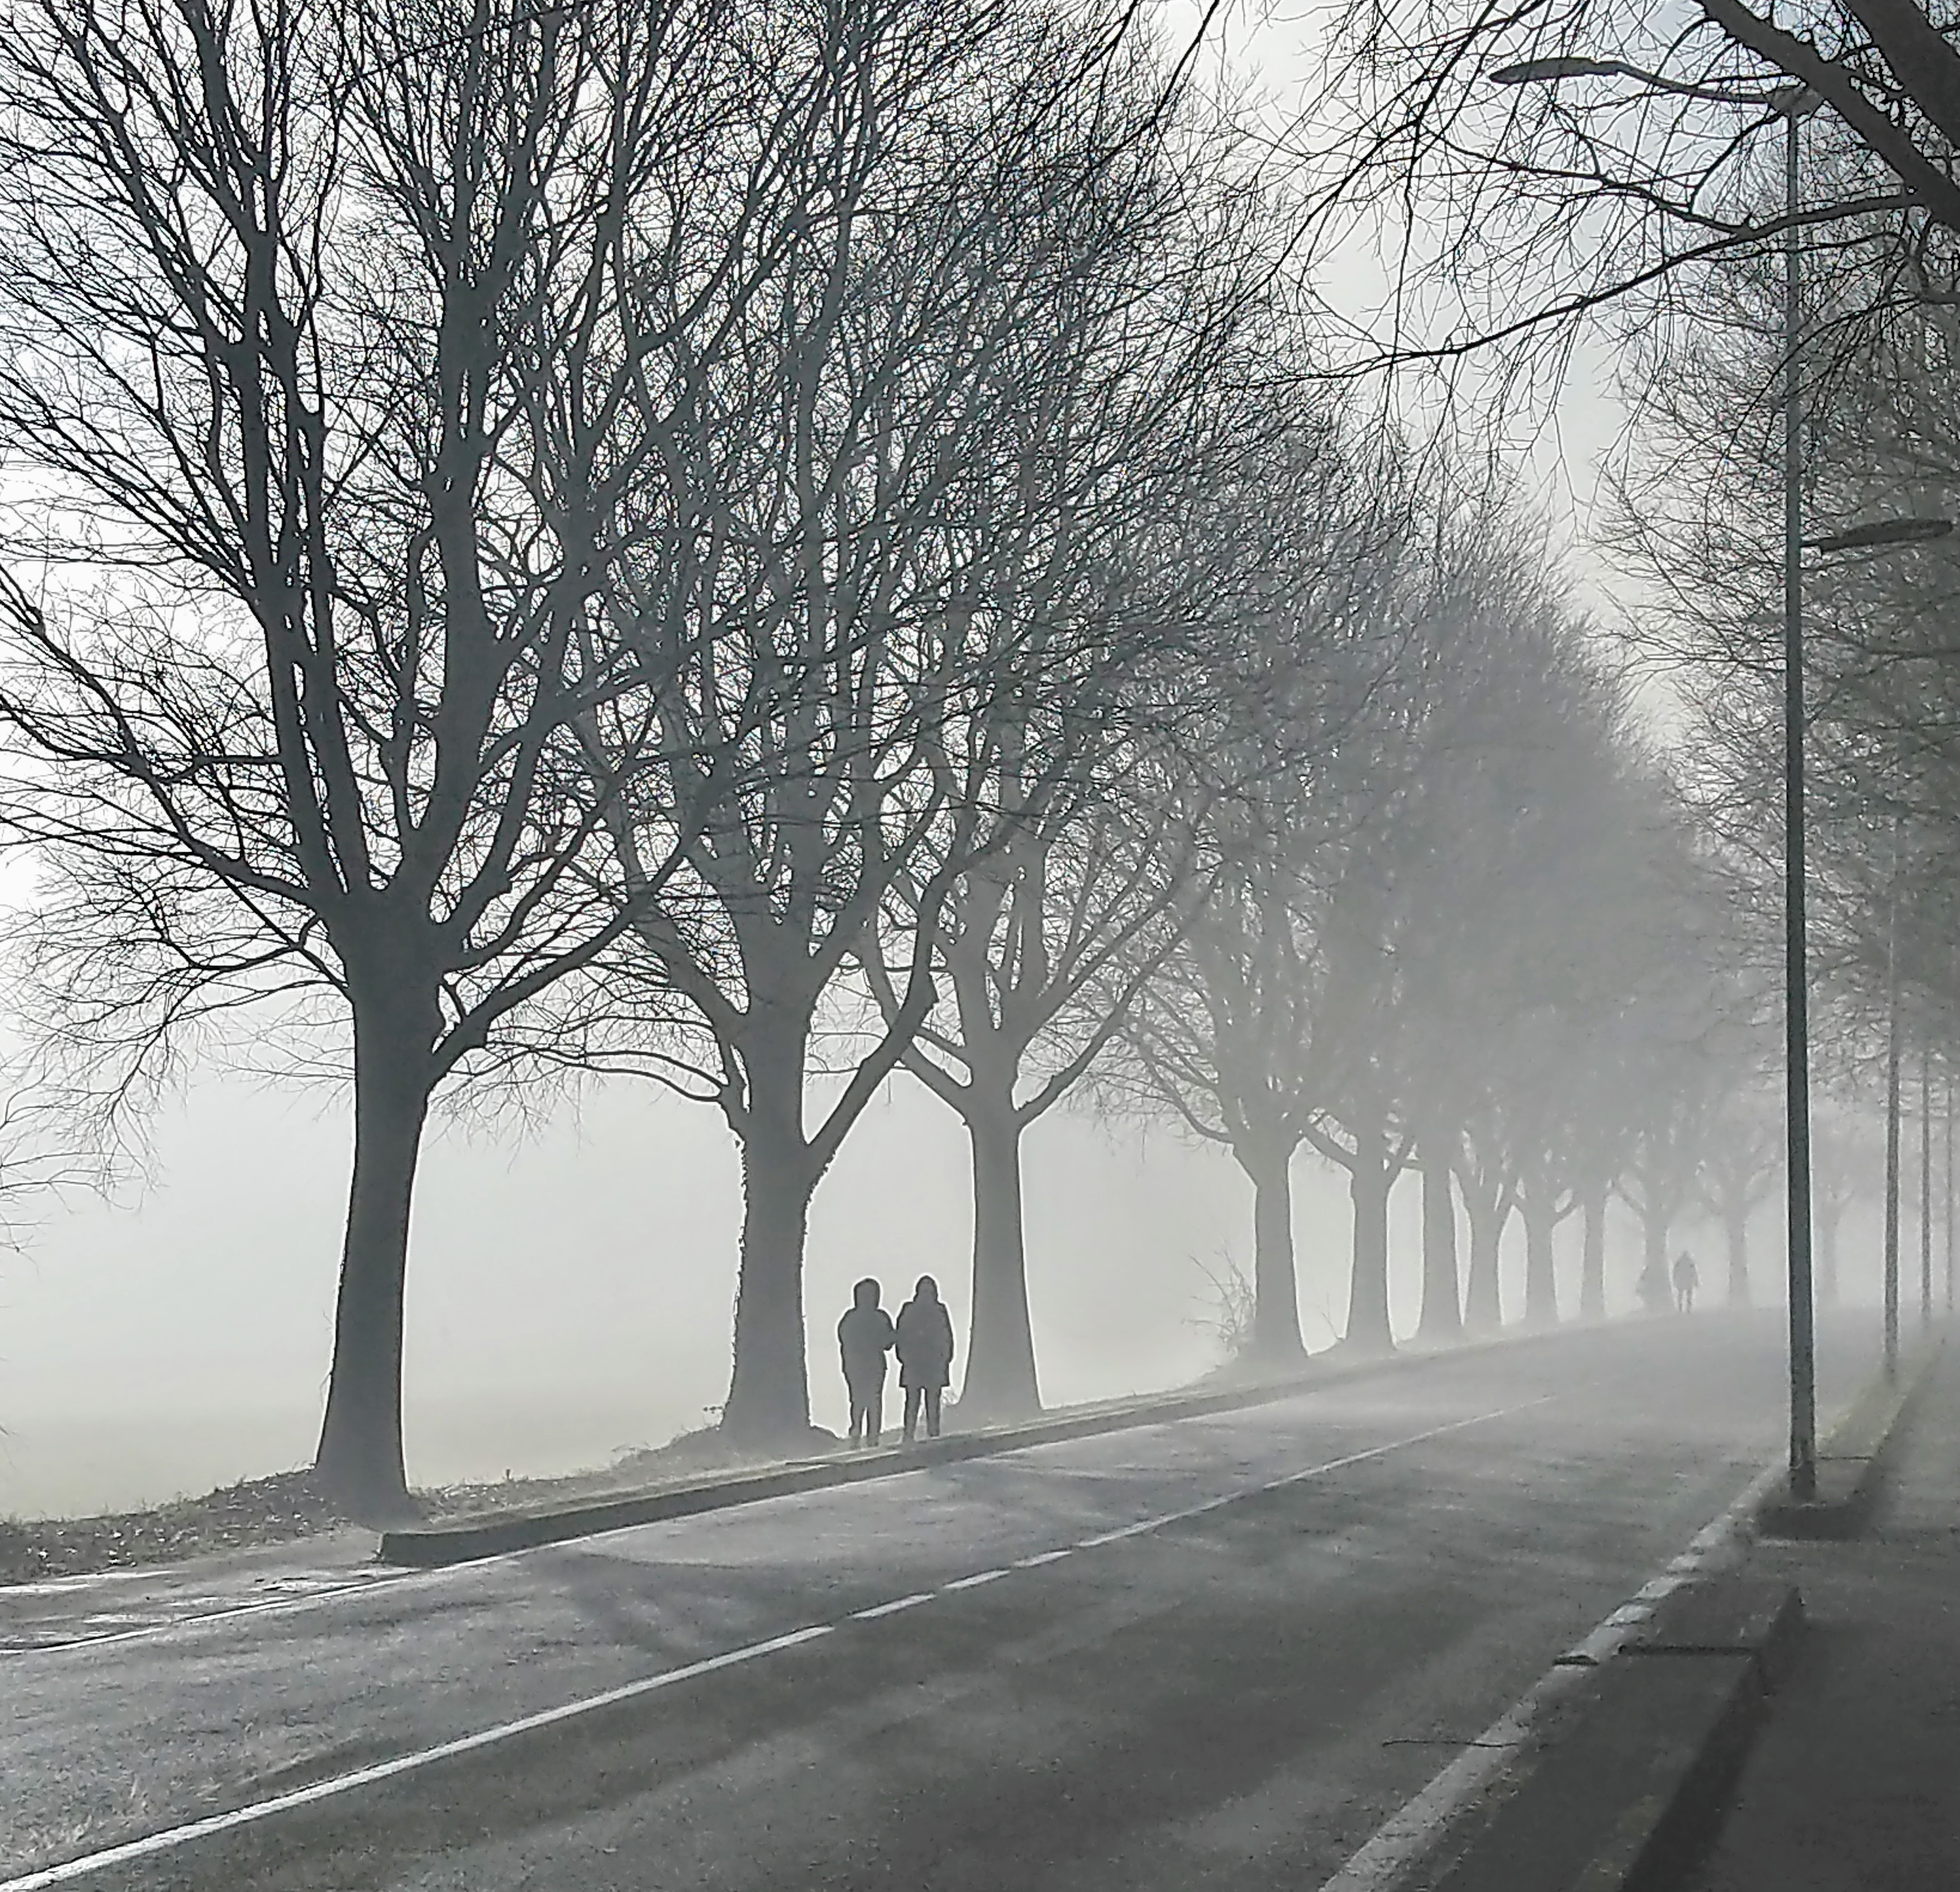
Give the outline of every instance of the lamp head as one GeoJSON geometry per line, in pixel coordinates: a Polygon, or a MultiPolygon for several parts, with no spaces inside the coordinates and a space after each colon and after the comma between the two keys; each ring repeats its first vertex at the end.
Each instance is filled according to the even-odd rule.
{"type": "Polygon", "coordinates": [[[1494,69],[1488,76],[1491,83],[1509,85],[1542,82],[1554,82],[1567,78],[1615,76],[1621,69],[1616,63],[1582,57],[1560,56],[1530,59],[1494,69]]]}
{"type": "Polygon", "coordinates": [[[1955,530],[1955,521],[1944,518],[1898,518],[1869,521],[1837,532],[1803,540],[1805,549],[1828,553],[1873,549],[1898,544],[1919,543],[1946,537],[1955,530]]]}

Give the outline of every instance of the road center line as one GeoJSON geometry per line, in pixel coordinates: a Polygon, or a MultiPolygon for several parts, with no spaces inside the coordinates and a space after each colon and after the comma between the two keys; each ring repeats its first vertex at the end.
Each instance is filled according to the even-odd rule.
{"type": "Polygon", "coordinates": [[[168,1829],[56,1865],[0,1881],[0,1892],[36,1892],[126,1863],[175,1849],[196,1839],[231,1830],[428,1767],[438,1761],[482,1750],[691,1680],[819,1639],[833,1632],[834,1626],[819,1624],[766,1639],[410,1753],[383,1761],[250,1804],[168,1829]]]}
{"type": "MultiPolygon", "coordinates": [[[[816,1641],[835,1632],[839,1623],[810,1626],[328,1779],[223,1813],[208,1816],[0,1881],[0,1892],[37,1892],[265,1820],[367,1787],[412,1774],[445,1760],[488,1749],[702,1677],[816,1641]]],[[[1012,1567],[1027,1568],[1056,1561],[1078,1549],[1133,1537],[1211,1509],[1381,1457],[1410,1446],[1550,1403],[1557,1395],[1546,1395],[1435,1426],[1319,1464],[1179,1511],[1169,1513],[1023,1561],[1020,1566],[991,1569],[851,1614],[845,1620],[869,1621],[1007,1576],[1012,1567]]]]}
{"type": "MultiPolygon", "coordinates": [[[[936,1592],[924,1591],[851,1613],[851,1620],[870,1621],[891,1615],[932,1601],[936,1592]]],[[[5,1888],[0,1886],[0,1892],[5,1892],[5,1888]]]]}

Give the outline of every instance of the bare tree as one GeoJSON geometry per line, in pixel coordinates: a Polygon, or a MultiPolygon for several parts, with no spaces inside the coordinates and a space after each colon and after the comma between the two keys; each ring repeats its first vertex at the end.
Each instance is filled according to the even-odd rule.
{"type": "Polygon", "coordinates": [[[0,710],[15,750],[4,811],[11,833],[48,864],[38,969],[72,998],[59,1022],[78,1058],[106,1059],[118,1102],[163,1075],[186,1031],[271,997],[286,1024],[326,1015],[351,1026],[355,1149],[319,1475],[361,1516],[387,1517],[406,1504],[399,1419],[403,1280],[416,1157],[436,1088],[487,1059],[521,1008],[595,963],[631,917],[590,884],[606,845],[604,811],[660,741],[660,667],[611,635],[597,603],[624,549],[624,496],[657,473],[664,422],[641,400],[676,279],[713,303],[749,255],[724,241],[755,201],[783,191],[781,122],[759,122],[724,190],[700,186],[698,142],[751,97],[747,47],[713,1],[496,16],[483,4],[338,9],[300,0],[216,13],[197,0],[138,11],[29,0],[0,26],[7,113],[1,134],[0,410],[25,486],[9,540],[0,710]],[[602,713],[625,733],[607,779],[576,772],[570,730],[602,713]]]}
{"type": "Polygon", "coordinates": [[[1732,1307],[1747,1308],[1753,1301],[1748,1256],[1748,1226],[1755,1211],[1774,1196],[1781,1182],[1782,1117],[1773,1096],[1764,1094],[1758,1072],[1745,1073],[1745,1081],[1718,1105],[1710,1127],[1707,1148],[1699,1180],[1701,1200],[1723,1228],[1726,1251],[1726,1301],[1732,1307]]]}
{"type": "Polygon", "coordinates": [[[972,1148],[974,1276],[963,1413],[998,1417],[1039,1409],[1020,1183],[1022,1136],[1091,1070],[1176,938],[1179,917],[1200,896],[1204,806],[1220,772],[1209,753],[1246,667],[1248,607],[1271,567],[1262,530],[1273,508],[1262,477],[1316,432],[1268,385],[1295,369],[1263,244],[1264,202],[1233,171],[1230,155],[1167,106],[1162,78],[1146,60],[1076,101],[1067,136],[1102,158],[1067,211],[1090,225],[1072,243],[1066,291],[1026,309],[1013,344],[988,450],[965,483],[969,554],[999,521],[1014,524],[992,561],[991,607],[1024,647],[1103,650],[1109,693],[1086,702],[1075,689],[997,691],[984,717],[949,725],[963,779],[978,783],[985,812],[972,858],[934,909],[945,865],[938,833],[895,874],[860,958],[887,1024],[904,1009],[889,956],[928,939],[943,995],[903,1052],[904,1065],[961,1118],[972,1148]]]}
{"type": "Polygon", "coordinates": [[[1844,1216],[1856,1202],[1881,1194],[1884,1186],[1883,1156],[1867,1125],[1849,1111],[1821,1111],[1812,1126],[1814,1206],[1818,1264],[1817,1287],[1819,1300],[1825,1307],[1838,1305],[1841,1293],[1841,1234],[1844,1216]]]}
{"type": "MultiPolygon", "coordinates": [[[[803,209],[746,240],[781,250],[770,298],[743,311],[730,347],[698,381],[642,528],[610,613],[625,644],[666,648],[683,626],[704,652],[661,701],[667,759],[616,804],[612,824],[638,962],[693,1008],[705,1056],[678,1080],[720,1106],[741,1147],[746,1199],[727,1431],[748,1443],[795,1439],[809,1426],[802,1288],[806,1218],[814,1190],[870,1099],[905,1055],[935,999],[934,964],[948,894],[1006,835],[1003,812],[1036,832],[1049,798],[1074,792],[1090,749],[1121,734],[1134,602],[1092,509],[1080,537],[1058,527],[1122,473],[1096,453],[1067,451],[1096,379],[1074,338],[1122,289],[1133,304],[1162,290],[1119,269],[1137,248],[1125,217],[1151,214],[1112,187],[1148,139],[1122,21],[977,4],[945,10],[847,6],[801,55],[826,85],[826,117],[796,159],[803,209]],[[656,889],[648,871],[679,820],[684,869],[656,889]],[[888,1011],[876,1016],[858,970],[878,947],[888,1011]],[[701,763],[729,749],[729,718],[747,719],[733,773],[701,763]]],[[[595,722],[591,752],[602,775],[616,770],[609,737],[595,722]]]]}
{"type": "Polygon", "coordinates": [[[1328,967],[1316,926],[1316,885],[1352,848],[1392,759],[1398,670],[1413,649],[1410,608],[1415,499],[1386,471],[1356,479],[1357,448],[1330,452],[1324,443],[1306,458],[1311,479],[1272,479],[1285,555],[1266,569],[1262,607],[1250,620],[1266,655],[1263,674],[1248,677],[1238,728],[1221,749],[1246,755],[1228,776],[1237,790],[1214,801],[1208,820],[1212,878],[1173,952],[1138,994],[1122,1032],[1126,1062],[1114,1088],[1166,1112],[1190,1135],[1229,1149],[1254,1186],[1255,1316],[1250,1355],[1280,1368],[1302,1357],[1292,1226],[1291,1164],[1325,1110],[1354,1034],[1324,991],[1328,967]]]}
{"type": "Polygon", "coordinates": [[[1608,877],[1636,846],[1624,780],[1630,761],[1621,690],[1559,602],[1557,575],[1514,512],[1488,502],[1465,510],[1435,552],[1444,568],[1423,623],[1424,662],[1414,670],[1398,737],[1403,759],[1383,766],[1382,794],[1327,893],[1316,925],[1328,968],[1328,1002],[1348,1023],[1353,1042],[1312,1140],[1352,1178],[1357,1218],[1348,1339],[1355,1346],[1389,1346],[1386,1203],[1396,1174],[1412,1158],[1424,1167],[1426,1204],[1423,1331],[1431,1339],[1452,1335],[1461,1321],[1448,1178],[1460,1170],[1472,1235],[1468,1318],[1495,1324],[1497,1244],[1511,1208],[1523,1199],[1536,1236],[1532,1316],[1550,1317],[1548,1228],[1572,1203],[1557,1167],[1561,1100],[1581,1078],[1573,1043],[1585,1020],[1612,1001],[1603,914],[1618,912],[1608,877]]]}
{"type": "MultiPolygon", "coordinates": [[[[1028,1299],[1020,1142],[1026,1131],[1069,1095],[1106,1050],[1139,992],[1176,943],[1182,917],[1202,888],[1192,820],[1170,799],[1145,807],[1099,798],[1062,828],[1033,823],[973,863],[953,885],[937,928],[934,952],[951,1006],[921,1021],[904,1065],[961,1117],[972,1145],[974,1269],[967,1371],[959,1401],[963,1414],[999,1419],[1039,1409],[1040,1394],[1028,1299]]],[[[873,983],[886,1016],[896,1016],[900,996],[876,953],[867,954],[873,983]]],[[[915,924],[913,887],[905,887],[901,924],[915,924]]]]}

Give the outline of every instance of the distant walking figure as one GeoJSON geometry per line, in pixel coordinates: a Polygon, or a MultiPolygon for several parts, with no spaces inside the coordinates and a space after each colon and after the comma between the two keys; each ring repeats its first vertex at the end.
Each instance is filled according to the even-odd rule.
{"type": "Polygon", "coordinates": [[[838,1332],[842,1367],[851,1400],[850,1442],[854,1448],[861,1442],[875,1448],[880,1442],[887,1353],[895,1345],[896,1333],[890,1316],[880,1306],[881,1288],[875,1279],[866,1278],[855,1284],[853,1305],[839,1320],[838,1332]]]}
{"type": "Polygon", "coordinates": [[[942,1394],[949,1382],[954,1344],[951,1321],[931,1276],[919,1278],[912,1298],[900,1311],[896,1325],[896,1349],[905,1394],[904,1435],[908,1443],[915,1438],[918,1420],[923,1406],[928,1437],[940,1436],[942,1394]]]}
{"type": "Polygon", "coordinates": [[[1698,1285],[1698,1270],[1690,1253],[1684,1250],[1678,1257],[1672,1272],[1676,1310],[1682,1313],[1692,1312],[1696,1291],[1698,1285]]]}

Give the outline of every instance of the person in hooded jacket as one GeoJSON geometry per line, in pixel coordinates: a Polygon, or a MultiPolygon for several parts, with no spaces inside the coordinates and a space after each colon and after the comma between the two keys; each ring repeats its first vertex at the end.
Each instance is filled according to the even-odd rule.
{"type": "Polygon", "coordinates": [[[839,1320],[838,1332],[842,1368],[850,1397],[850,1444],[879,1445],[882,1425],[883,1397],[886,1372],[886,1354],[895,1345],[896,1335],[891,1317],[880,1306],[881,1289],[877,1279],[866,1277],[854,1285],[853,1305],[839,1320]]]}
{"type": "Polygon", "coordinates": [[[1687,1314],[1693,1311],[1698,1282],[1698,1269],[1690,1253],[1683,1249],[1675,1263],[1672,1276],[1676,1311],[1687,1314]]]}
{"type": "Polygon", "coordinates": [[[913,1441],[922,1408],[929,1438],[940,1436],[942,1395],[949,1382],[955,1343],[950,1316],[939,1296],[935,1280],[929,1275],[918,1278],[912,1298],[901,1309],[896,1328],[896,1345],[905,1394],[904,1435],[907,1442],[913,1441]]]}

